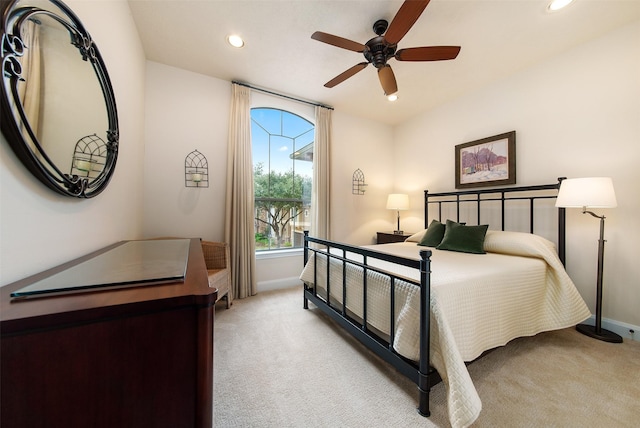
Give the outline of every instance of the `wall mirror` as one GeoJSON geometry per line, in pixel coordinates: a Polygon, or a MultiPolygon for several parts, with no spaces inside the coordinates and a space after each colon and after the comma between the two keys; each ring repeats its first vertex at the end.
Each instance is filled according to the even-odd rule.
{"type": "Polygon", "coordinates": [[[2,70],[0,128],[17,156],[32,173],[47,186],[60,193],[73,197],[90,198],[103,191],[113,174],[117,158],[119,133],[115,98],[105,65],[96,45],[75,14],[59,0],[12,0],[0,2],[2,16],[0,45],[2,70]]]}

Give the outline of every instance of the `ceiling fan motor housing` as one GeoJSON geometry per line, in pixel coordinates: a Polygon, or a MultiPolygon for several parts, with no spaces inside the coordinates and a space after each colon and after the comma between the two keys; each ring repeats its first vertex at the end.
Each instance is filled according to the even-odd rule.
{"type": "Polygon", "coordinates": [[[365,58],[377,68],[384,67],[387,63],[388,59],[394,56],[398,45],[392,45],[387,42],[383,36],[379,36],[373,38],[366,43],[363,52],[365,58]]]}
{"type": "Polygon", "coordinates": [[[374,33],[380,36],[385,33],[388,27],[388,21],[383,19],[379,19],[381,20],[378,20],[374,23],[373,28],[374,33]]]}
{"type": "Polygon", "coordinates": [[[384,19],[378,19],[373,25],[373,30],[377,36],[368,41],[365,45],[363,53],[368,62],[372,63],[377,68],[381,68],[385,66],[389,58],[391,58],[395,53],[397,45],[390,45],[382,35],[387,31],[389,23],[384,19]]]}

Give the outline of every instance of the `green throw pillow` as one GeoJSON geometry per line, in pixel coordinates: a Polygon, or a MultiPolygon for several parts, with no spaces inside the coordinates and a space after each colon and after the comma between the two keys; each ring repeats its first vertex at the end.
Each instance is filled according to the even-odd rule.
{"type": "Polygon", "coordinates": [[[418,244],[419,246],[437,247],[443,239],[445,232],[445,225],[439,221],[434,219],[430,224],[422,239],[418,244]]]}
{"type": "Polygon", "coordinates": [[[470,226],[462,225],[447,219],[444,236],[440,244],[436,247],[437,249],[479,254],[486,254],[483,247],[485,236],[489,225],[470,226]]]}

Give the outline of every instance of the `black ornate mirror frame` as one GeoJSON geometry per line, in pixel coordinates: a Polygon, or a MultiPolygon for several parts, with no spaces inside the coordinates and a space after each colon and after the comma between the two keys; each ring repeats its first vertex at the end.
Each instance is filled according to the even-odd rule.
{"type": "Polygon", "coordinates": [[[0,128],[13,150],[26,167],[41,181],[52,189],[65,195],[81,198],[89,198],[95,196],[105,189],[114,171],[117,158],[119,133],[115,98],[105,65],[96,45],[78,18],[65,4],[57,0],[49,0],[45,3],[55,6],[50,10],[28,5],[21,0],[0,0],[0,11],[2,15],[0,44],[2,79],[0,86],[0,128]],[[108,126],[106,133],[106,153],[104,165],[96,176],[91,178],[61,171],[61,167],[53,162],[43,148],[30,124],[18,94],[18,81],[23,80],[21,59],[27,47],[21,37],[21,26],[28,20],[37,21],[38,17],[46,16],[54,19],[67,29],[71,38],[71,43],[78,49],[82,59],[91,63],[102,91],[106,107],[108,126]]]}

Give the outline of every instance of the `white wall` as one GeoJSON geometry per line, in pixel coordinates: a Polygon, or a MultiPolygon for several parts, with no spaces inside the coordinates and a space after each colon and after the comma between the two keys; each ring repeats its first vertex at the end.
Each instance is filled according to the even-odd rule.
{"type": "Polygon", "coordinates": [[[141,238],[142,224],[142,171],[144,103],[144,54],[126,0],[105,2],[67,1],[67,5],[75,12],[88,30],[99,48],[107,67],[115,91],[120,127],[120,143],[119,156],[114,175],[106,190],[95,198],[83,200],[58,195],[35,179],[22,165],[10,148],[3,135],[0,135],[0,285],[5,285],[121,240],[141,238]]]}
{"type": "MultiPolygon", "coordinates": [[[[619,204],[616,209],[594,210],[606,216],[606,238],[603,317],[634,325],[640,325],[640,265],[635,261],[636,243],[640,241],[640,224],[637,220],[640,204],[640,113],[640,22],[636,22],[495,84],[422,115],[398,127],[395,134],[396,158],[396,184],[419,201],[422,189],[445,191],[454,189],[454,145],[516,129],[517,147],[517,181],[519,185],[553,183],[559,177],[612,176],[619,204]]],[[[595,285],[599,221],[576,210],[568,210],[567,270],[593,312],[595,308],[595,285]]],[[[421,212],[414,215],[421,220],[421,212]]]]}
{"type": "Polygon", "coordinates": [[[224,226],[228,123],[231,89],[229,82],[153,62],[147,62],[146,87],[146,111],[145,126],[146,138],[144,168],[145,181],[144,190],[144,236],[148,238],[165,236],[196,237],[216,241],[224,241],[224,226]],[[194,150],[198,150],[207,158],[209,170],[209,188],[185,187],[185,157],[194,150]]]}
{"type": "Polygon", "coordinates": [[[393,127],[334,111],[333,122],[334,133],[331,150],[331,239],[357,245],[375,244],[376,231],[389,231],[394,229],[396,211],[386,211],[386,195],[393,192],[394,170],[393,165],[394,151],[392,143],[393,137],[393,127]],[[357,168],[365,175],[366,190],[364,195],[352,195],[352,177],[357,168]]]}
{"type": "MultiPolygon", "coordinates": [[[[169,236],[201,237],[210,240],[224,240],[224,213],[228,126],[231,86],[229,82],[148,61],[146,79],[146,115],[145,190],[144,237],[169,236]],[[210,182],[209,188],[184,188],[184,157],[195,148],[208,158],[210,182]]],[[[356,244],[369,244],[374,242],[376,230],[392,230],[394,214],[385,210],[382,220],[380,214],[386,202],[386,196],[392,189],[393,176],[391,161],[393,156],[391,127],[333,111],[332,177],[331,186],[334,202],[331,209],[332,223],[332,238],[356,244]],[[358,167],[363,171],[369,185],[364,196],[351,195],[351,176],[358,167]]],[[[294,283],[303,264],[301,252],[294,252],[278,257],[257,257],[256,272],[259,291],[294,283]]],[[[254,91],[252,97],[252,107],[267,106],[291,111],[311,121],[315,121],[313,107],[254,91]]]]}

